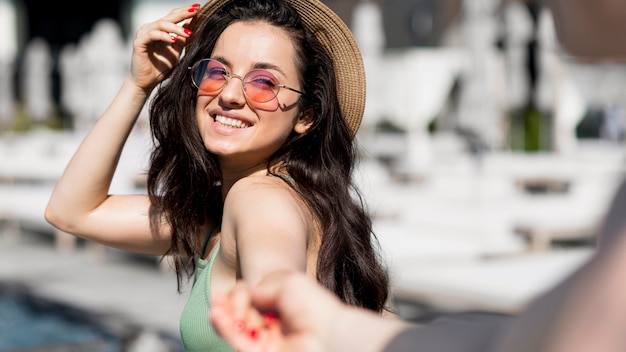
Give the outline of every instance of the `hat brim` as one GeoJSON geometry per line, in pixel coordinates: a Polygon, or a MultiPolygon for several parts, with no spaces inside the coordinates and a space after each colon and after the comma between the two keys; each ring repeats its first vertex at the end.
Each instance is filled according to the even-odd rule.
{"type": "MultiPolygon", "coordinates": [[[[366,82],[364,65],[360,50],[353,35],[350,30],[340,17],[324,4],[317,0],[282,0],[296,9],[300,16],[306,28],[311,31],[332,59],[336,76],[338,100],[343,115],[352,137],[354,137],[361,123],[365,108],[366,82]]],[[[208,17],[216,12],[231,0],[210,0],[200,9],[197,17],[208,17]]]]}

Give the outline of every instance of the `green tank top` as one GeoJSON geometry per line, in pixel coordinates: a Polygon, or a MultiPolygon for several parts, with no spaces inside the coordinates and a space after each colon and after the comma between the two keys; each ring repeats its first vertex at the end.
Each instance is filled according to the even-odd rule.
{"type": "MultiPolygon", "coordinates": [[[[234,350],[222,339],[218,335],[213,328],[208,316],[210,308],[211,292],[210,286],[211,270],[220,246],[219,241],[215,248],[207,260],[203,259],[199,256],[195,258],[196,270],[190,295],[182,312],[180,320],[180,332],[182,341],[186,352],[233,352],[234,350]]],[[[202,253],[204,253],[208,242],[209,236],[215,228],[214,226],[208,233],[203,246],[202,253]]]]}

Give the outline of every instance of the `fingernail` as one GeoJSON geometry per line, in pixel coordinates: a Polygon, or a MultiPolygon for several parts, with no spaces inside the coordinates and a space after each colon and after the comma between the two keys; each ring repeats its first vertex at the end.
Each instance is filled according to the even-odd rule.
{"type": "Polygon", "coordinates": [[[236,331],[239,332],[243,332],[245,328],[245,325],[243,321],[236,321],[234,326],[236,331]]]}
{"type": "Polygon", "coordinates": [[[201,6],[199,3],[196,3],[190,6],[197,8],[201,6]]]}
{"type": "Polygon", "coordinates": [[[188,12],[192,12],[190,13],[196,12],[198,8],[197,7],[193,7],[189,9],[188,8],[188,12]]]}
{"type": "Polygon", "coordinates": [[[250,330],[249,334],[252,339],[256,340],[258,337],[258,331],[255,329],[251,329],[253,330],[250,330]]]}
{"type": "Polygon", "coordinates": [[[178,38],[175,36],[171,36],[171,38],[173,41],[177,41],[178,38]]]}
{"type": "Polygon", "coordinates": [[[188,35],[191,35],[193,32],[192,31],[188,29],[184,29],[184,33],[188,35]]]}
{"type": "Polygon", "coordinates": [[[264,317],[266,324],[270,324],[274,322],[277,318],[275,314],[273,313],[267,313],[263,315],[265,316],[264,317]]]}

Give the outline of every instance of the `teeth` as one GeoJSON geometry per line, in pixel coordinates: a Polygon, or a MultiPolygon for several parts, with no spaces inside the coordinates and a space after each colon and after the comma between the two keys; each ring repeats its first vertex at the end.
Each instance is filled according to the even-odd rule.
{"type": "Polygon", "coordinates": [[[244,128],[249,127],[249,125],[239,120],[234,119],[222,116],[223,115],[216,115],[215,117],[215,121],[221,124],[232,127],[239,128],[244,128]]]}

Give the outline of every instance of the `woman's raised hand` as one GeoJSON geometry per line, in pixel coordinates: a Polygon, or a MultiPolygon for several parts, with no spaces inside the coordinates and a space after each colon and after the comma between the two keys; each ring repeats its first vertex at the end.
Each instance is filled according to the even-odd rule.
{"type": "Polygon", "coordinates": [[[191,31],[185,28],[196,14],[200,6],[198,3],[192,5],[174,9],[167,15],[155,21],[142,25],[136,34],[133,44],[133,53],[131,63],[131,78],[139,88],[148,93],[160,82],[164,79],[172,68],[176,65],[184,47],[186,40],[192,35],[191,31]]]}

